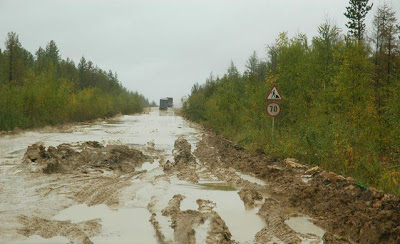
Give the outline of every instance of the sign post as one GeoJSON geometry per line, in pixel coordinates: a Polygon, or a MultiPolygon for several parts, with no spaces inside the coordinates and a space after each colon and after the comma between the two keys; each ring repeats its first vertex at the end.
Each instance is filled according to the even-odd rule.
{"type": "Polygon", "coordinates": [[[279,104],[275,103],[275,101],[283,100],[283,99],[278,90],[276,86],[277,85],[274,85],[268,94],[266,98],[266,100],[268,100],[272,101],[267,105],[266,110],[267,114],[271,117],[272,117],[272,128],[271,135],[273,139],[274,131],[274,120],[276,116],[278,116],[281,110],[279,104]]]}

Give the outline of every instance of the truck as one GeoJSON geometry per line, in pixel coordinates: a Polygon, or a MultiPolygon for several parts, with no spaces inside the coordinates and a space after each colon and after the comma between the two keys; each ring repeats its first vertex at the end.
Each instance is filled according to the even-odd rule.
{"type": "Polygon", "coordinates": [[[171,107],[172,109],[173,105],[173,98],[171,97],[167,97],[168,103],[168,107],[171,107]]]}
{"type": "Polygon", "coordinates": [[[166,98],[161,98],[160,101],[159,106],[159,110],[167,110],[168,108],[168,99],[166,98]]]}

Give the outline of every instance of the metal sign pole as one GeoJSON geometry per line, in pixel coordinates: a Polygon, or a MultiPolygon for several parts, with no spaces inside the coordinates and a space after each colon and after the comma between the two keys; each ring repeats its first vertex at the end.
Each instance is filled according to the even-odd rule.
{"type": "Polygon", "coordinates": [[[273,140],[274,137],[274,118],[276,117],[272,117],[272,133],[271,134],[273,140]]]}

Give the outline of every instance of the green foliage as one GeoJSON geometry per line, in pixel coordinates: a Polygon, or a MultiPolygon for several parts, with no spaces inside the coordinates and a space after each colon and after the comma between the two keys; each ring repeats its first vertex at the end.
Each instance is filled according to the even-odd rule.
{"type": "Polygon", "coordinates": [[[224,77],[215,79],[211,76],[203,85],[195,84],[191,93],[183,103],[183,114],[194,121],[200,122],[252,151],[262,151],[273,157],[294,157],[314,165],[319,165],[329,170],[356,178],[361,184],[372,185],[399,195],[400,167],[400,54],[395,43],[399,42],[398,38],[391,43],[392,50],[388,58],[388,44],[381,47],[383,51],[374,53],[368,45],[355,39],[342,38],[339,27],[325,22],[318,29],[319,34],[310,43],[305,35],[300,34],[290,39],[286,33],[281,33],[274,44],[268,47],[269,60],[264,65],[253,52],[246,64],[247,70],[241,75],[232,62],[224,77]],[[265,113],[266,102],[265,97],[273,84],[277,85],[284,99],[280,104],[283,112],[275,119],[275,127],[272,134],[272,118],[267,117],[265,113]],[[386,82],[388,59],[390,61],[390,82],[386,82]],[[384,60],[376,55],[387,55],[384,60]],[[387,69],[384,73],[380,68],[382,65],[387,69]],[[376,58],[380,58],[380,62],[375,62],[376,58]]]}
{"type": "Polygon", "coordinates": [[[345,8],[347,10],[344,14],[349,20],[346,26],[349,30],[349,32],[350,36],[354,36],[358,41],[360,41],[364,38],[364,34],[366,26],[365,22],[365,18],[368,13],[371,9],[373,4],[369,5],[368,4],[369,0],[350,0],[349,2],[350,6],[345,8]]]}
{"type": "Polygon", "coordinates": [[[113,116],[119,113],[128,114],[140,112],[144,106],[148,106],[150,102],[140,94],[127,91],[120,83],[116,74],[110,71],[107,73],[83,58],[77,68],[71,59],[61,60],[57,46],[54,41],[50,41],[44,49],[40,47],[36,53],[36,58],[21,46],[17,34],[10,32],[6,41],[6,50],[0,53],[0,130],[12,130],[16,128],[30,128],[69,122],[91,120],[96,118],[113,116]]]}

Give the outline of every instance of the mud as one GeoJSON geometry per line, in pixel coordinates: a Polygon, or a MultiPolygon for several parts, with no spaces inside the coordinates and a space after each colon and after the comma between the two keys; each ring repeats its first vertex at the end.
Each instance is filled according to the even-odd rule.
{"type": "Polygon", "coordinates": [[[72,223],[69,221],[53,221],[37,217],[33,217],[21,216],[19,221],[25,226],[17,231],[24,236],[38,235],[46,239],[48,239],[57,236],[62,236],[66,237],[71,241],[77,243],[90,244],[94,243],[88,238],[96,235],[100,233],[101,225],[98,219],[77,223],[72,223]]]}
{"type": "Polygon", "coordinates": [[[173,153],[172,153],[174,160],[173,162],[167,161],[163,166],[164,171],[171,174],[176,174],[179,179],[187,181],[193,183],[198,183],[199,179],[197,172],[196,160],[191,151],[191,145],[182,135],[175,140],[173,153]]]}
{"type": "Polygon", "coordinates": [[[223,219],[215,212],[211,209],[216,205],[212,201],[200,199],[196,201],[199,207],[199,211],[193,210],[189,210],[181,211],[180,208],[181,201],[184,199],[184,195],[175,195],[169,202],[166,208],[162,210],[162,215],[171,217],[172,222],[171,226],[174,230],[174,240],[178,243],[186,243],[190,244],[201,243],[196,240],[196,233],[195,229],[202,225],[206,225],[207,221],[209,224],[207,234],[206,243],[235,243],[231,239],[231,234],[223,219]]]}
{"type": "Polygon", "coordinates": [[[255,190],[251,189],[243,189],[238,192],[238,193],[241,199],[247,207],[253,206],[256,201],[260,201],[263,200],[263,197],[261,193],[255,190]]]}
{"type": "MultiPolygon", "coordinates": [[[[358,184],[351,178],[347,178],[334,173],[324,171],[318,167],[308,167],[294,159],[289,159],[278,161],[269,158],[263,154],[250,154],[238,149],[230,142],[212,133],[204,135],[195,152],[196,157],[203,161],[208,162],[213,171],[222,178],[231,178],[230,181],[238,185],[249,185],[238,180],[230,173],[231,169],[253,175],[265,181],[268,187],[267,193],[270,197],[265,202],[259,213],[266,221],[267,227],[257,234],[257,241],[261,243],[278,239],[286,243],[299,243],[304,242],[304,238],[312,239],[320,241],[318,236],[305,236],[298,233],[294,234],[292,229],[288,228],[284,221],[294,214],[307,215],[312,217],[315,223],[323,228],[326,232],[323,237],[324,243],[400,243],[400,202],[398,198],[378,191],[372,188],[366,189],[358,184]],[[287,213],[282,212],[278,209],[288,210],[293,209],[287,213]]],[[[245,204],[252,203],[252,194],[242,191],[241,196],[245,204]]],[[[249,187],[258,191],[265,194],[259,187],[249,187]]]]}
{"type": "Polygon", "coordinates": [[[193,156],[191,152],[191,146],[184,137],[181,136],[175,141],[174,146],[174,151],[173,153],[175,164],[179,165],[183,164],[187,164],[195,162],[195,158],[193,156]]]}
{"type": "Polygon", "coordinates": [[[124,145],[110,145],[104,146],[98,142],[94,141],[88,141],[83,143],[75,145],[67,144],[61,144],[55,147],[50,146],[46,149],[42,144],[34,144],[28,148],[23,158],[23,162],[30,165],[32,172],[41,172],[49,174],[54,173],[72,173],[78,169],[85,173],[88,171],[85,168],[109,169],[125,173],[135,172],[135,167],[140,166],[143,162],[153,160],[148,156],[144,155],[141,151],[130,148],[124,145]]]}
{"type": "Polygon", "coordinates": [[[399,237],[399,199],[357,184],[354,180],[324,170],[318,167],[309,167],[295,159],[277,160],[262,154],[250,154],[240,147],[227,140],[175,116],[173,110],[164,112],[154,110],[146,114],[134,116],[123,116],[116,120],[74,127],[62,134],[55,129],[47,133],[28,132],[24,134],[0,138],[0,234],[0,243],[27,242],[123,243],[127,242],[146,243],[384,243],[395,243],[399,237]]]}

